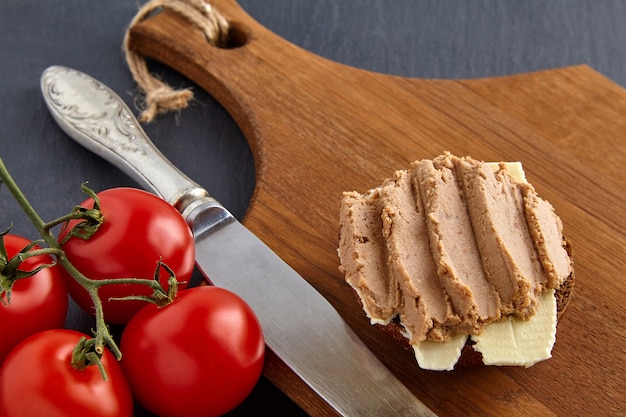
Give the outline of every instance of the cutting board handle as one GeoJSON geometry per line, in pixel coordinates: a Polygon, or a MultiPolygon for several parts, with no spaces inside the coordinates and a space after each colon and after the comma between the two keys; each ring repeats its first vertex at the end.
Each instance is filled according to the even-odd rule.
{"type": "MultiPolygon", "coordinates": [[[[263,147],[270,141],[279,146],[283,146],[285,138],[293,138],[306,127],[302,120],[297,127],[292,124],[298,117],[278,122],[275,116],[287,114],[286,109],[295,106],[302,108],[311,107],[318,120],[323,122],[325,113],[333,117],[344,108],[358,106],[364,99],[374,104],[382,96],[393,93],[385,88],[386,80],[380,79],[380,75],[354,68],[331,61],[311,53],[283,39],[267,29],[247,14],[234,0],[219,0],[214,2],[214,7],[230,24],[226,47],[211,45],[200,30],[179,14],[167,10],[133,27],[130,32],[129,47],[144,56],[158,60],[188,77],[219,101],[237,122],[251,146],[258,170],[263,164],[260,160],[263,147]],[[364,97],[358,97],[358,93],[373,84],[379,86],[364,97]],[[278,135],[265,133],[268,123],[282,132],[278,135]]],[[[379,116],[379,109],[377,105],[368,111],[379,116]]],[[[317,121],[311,121],[312,127],[316,130],[317,121]]]]}

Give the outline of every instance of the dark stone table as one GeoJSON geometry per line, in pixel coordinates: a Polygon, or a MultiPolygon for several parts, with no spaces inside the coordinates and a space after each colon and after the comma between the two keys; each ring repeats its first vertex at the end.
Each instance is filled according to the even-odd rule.
{"type": "MultiPolygon", "coordinates": [[[[626,3],[618,0],[579,0],[525,1],[509,0],[385,1],[381,0],[341,1],[319,0],[241,0],[240,4],[263,25],[296,44],[319,55],[353,66],[390,74],[424,78],[461,78],[490,77],[586,63],[621,85],[626,85],[626,3]]],[[[56,218],[84,199],[79,185],[87,179],[95,190],[119,186],[137,186],[133,181],[104,161],[67,138],[58,128],[48,113],[39,90],[39,75],[49,65],[65,65],[88,73],[112,87],[132,106],[137,91],[124,60],[121,45],[125,29],[138,9],[138,1],[32,0],[3,0],[0,4],[0,155],[38,212],[46,219],[56,218]]],[[[243,218],[254,187],[255,174],[251,153],[243,136],[228,114],[209,96],[196,87],[194,105],[181,113],[168,115],[144,128],[166,156],[207,189],[239,218],[243,218]]],[[[302,411],[263,378],[250,398],[230,415],[304,415],[302,411]]],[[[36,232],[5,190],[0,190],[0,229],[12,224],[16,233],[35,239],[36,232]]],[[[66,324],[69,328],[88,330],[92,320],[72,305],[66,324]]],[[[158,64],[150,67],[175,86],[193,85],[189,81],[158,64]]]]}

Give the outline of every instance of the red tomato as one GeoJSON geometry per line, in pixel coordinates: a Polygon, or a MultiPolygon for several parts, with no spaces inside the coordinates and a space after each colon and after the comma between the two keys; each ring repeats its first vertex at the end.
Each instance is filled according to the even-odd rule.
{"type": "MultiPolygon", "coordinates": [[[[10,304],[4,305],[0,303],[0,364],[6,356],[20,341],[37,332],[49,329],[62,327],[65,321],[68,307],[68,295],[66,286],[60,271],[59,265],[43,269],[33,276],[16,281],[13,287],[10,304]]],[[[9,259],[18,253],[32,242],[19,236],[9,234],[4,237],[5,246],[9,259]]],[[[19,269],[25,271],[31,271],[43,264],[50,264],[54,261],[48,256],[36,256],[28,259],[22,263],[19,269]]]]}
{"type": "Polygon", "coordinates": [[[9,354],[0,371],[0,416],[5,417],[36,417],[44,415],[48,417],[86,416],[95,417],[130,417],[133,413],[133,400],[127,383],[120,365],[110,351],[106,350],[101,358],[109,380],[104,380],[97,366],[90,366],[80,372],[71,366],[71,355],[80,338],[88,336],[72,330],[56,329],[37,333],[24,340],[9,354]]]}
{"type": "Polygon", "coordinates": [[[148,305],[133,317],[124,330],[120,345],[123,355],[121,363],[136,400],[146,408],[162,417],[179,417],[216,416],[221,415],[236,407],[249,395],[261,374],[265,348],[263,335],[258,319],[251,309],[240,297],[222,288],[206,286],[199,286],[180,292],[174,302],[165,307],[159,308],[155,305],[148,305]]]}
{"type": "MultiPolygon", "coordinates": [[[[163,200],[152,194],[138,189],[128,188],[114,188],[98,193],[105,221],[90,239],[84,240],[74,237],[63,244],[63,249],[71,263],[87,277],[92,279],[133,278],[152,279],[159,258],[174,271],[179,282],[189,282],[195,265],[195,253],[192,233],[186,222],[175,208],[163,200]]],[[[105,320],[110,323],[125,324],[140,309],[147,303],[141,301],[126,301],[108,300],[131,295],[151,296],[152,291],[149,287],[137,284],[132,285],[108,285],[100,288],[99,294],[102,302],[105,320]]],[[[93,303],[87,292],[71,277],[67,276],[69,293],[79,306],[90,314],[94,313],[93,303]]],[[[160,274],[160,282],[166,290],[168,274],[163,269],[160,274]]],[[[62,241],[69,229],[78,222],[74,221],[61,231],[58,241],[62,241]]],[[[86,208],[93,208],[93,199],[89,198],[80,205],[86,208]]],[[[187,284],[180,284],[179,288],[184,289],[187,284]]]]}

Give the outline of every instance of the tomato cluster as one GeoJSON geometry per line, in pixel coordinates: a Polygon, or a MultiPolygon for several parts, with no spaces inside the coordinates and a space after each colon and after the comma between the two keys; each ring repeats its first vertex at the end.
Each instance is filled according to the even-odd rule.
{"type": "MultiPolygon", "coordinates": [[[[60,265],[44,268],[31,277],[15,281],[10,302],[0,306],[0,417],[41,415],[44,409],[47,416],[85,415],[94,416],[132,416],[134,400],[156,415],[187,417],[220,415],[236,407],[252,390],[262,371],[265,344],[259,322],[254,313],[242,299],[227,290],[209,286],[186,288],[195,266],[193,237],[185,221],[173,207],[152,194],[132,188],[115,188],[98,193],[99,205],[104,221],[95,234],[86,240],[75,237],[65,240],[67,233],[78,221],[71,221],[59,234],[63,255],[84,275],[93,280],[138,278],[158,280],[167,291],[169,274],[156,268],[161,261],[176,274],[179,290],[174,300],[164,308],[141,300],[119,300],[131,296],[151,297],[153,291],[145,285],[133,284],[103,285],[98,290],[105,322],[124,326],[120,346],[123,357],[119,362],[107,348],[100,358],[102,369],[94,365],[79,370],[72,364],[73,351],[81,338],[91,337],[63,327],[67,312],[68,293],[87,313],[94,314],[94,305],[88,292],[60,265]]],[[[7,254],[10,258],[30,244],[29,240],[7,234],[4,238],[7,254]]],[[[20,267],[30,270],[53,263],[51,257],[42,255],[28,258],[20,267]]],[[[90,198],[80,205],[92,209],[94,200],[90,198]]]]}

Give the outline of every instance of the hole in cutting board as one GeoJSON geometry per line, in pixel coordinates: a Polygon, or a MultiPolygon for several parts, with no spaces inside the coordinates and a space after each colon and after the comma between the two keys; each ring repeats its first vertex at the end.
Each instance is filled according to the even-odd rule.
{"type": "Polygon", "coordinates": [[[248,34],[244,26],[237,22],[229,22],[229,28],[225,44],[219,46],[220,48],[225,49],[231,49],[238,48],[243,46],[247,43],[248,39],[248,34]]]}

